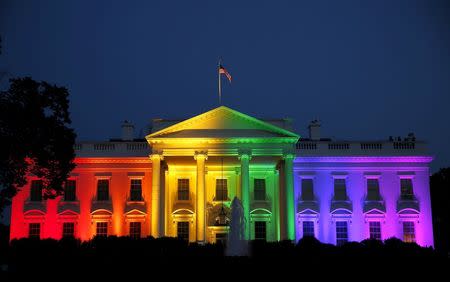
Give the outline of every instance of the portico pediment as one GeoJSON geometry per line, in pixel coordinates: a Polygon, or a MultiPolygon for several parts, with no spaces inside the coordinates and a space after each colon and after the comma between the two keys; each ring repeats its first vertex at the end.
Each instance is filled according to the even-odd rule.
{"type": "Polygon", "coordinates": [[[146,138],[150,144],[157,143],[162,141],[167,142],[171,142],[171,140],[190,139],[208,139],[217,141],[230,142],[239,140],[243,142],[260,139],[283,140],[282,143],[294,143],[298,140],[299,136],[292,132],[285,129],[252,117],[224,106],[222,106],[175,124],[146,136],[146,138]]]}

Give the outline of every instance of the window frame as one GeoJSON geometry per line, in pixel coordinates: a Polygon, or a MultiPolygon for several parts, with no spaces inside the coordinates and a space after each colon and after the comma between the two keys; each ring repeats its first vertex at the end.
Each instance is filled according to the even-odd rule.
{"type": "Polygon", "coordinates": [[[143,192],[142,185],[143,187],[143,182],[142,178],[130,178],[129,201],[136,202],[142,202],[143,200],[143,192]],[[133,184],[137,181],[139,181],[139,185],[133,184]],[[138,195],[139,196],[135,198],[136,195],[138,195]]]}
{"type": "Polygon", "coordinates": [[[263,220],[255,220],[254,223],[254,239],[256,240],[260,240],[267,241],[267,221],[263,220]],[[256,236],[261,233],[262,230],[260,230],[263,225],[264,226],[263,230],[264,236],[256,236]],[[260,225],[262,225],[261,226],[257,226],[260,225]]]}
{"type": "Polygon", "coordinates": [[[228,178],[216,178],[215,181],[215,195],[214,200],[217,201],[228,201],[229,197],[228,196],[228,178]],[[219,183],[220,180],[222,182],[221,189],[222,190],[217,189],[219,188],[218,182],[219,183]],[[223,187],[223,182],[225,182],[225,184],[223,187]],[[220,195],[222,197],[219,197],[219,193],[220,195]],[[221,191],[220,192],[220,193],[217,192],[221,191]]]}
{"type": "Polygon", "coordinates": [[[177,221],[177,227],[176,225],[177,231],[177,238],[189,242],[190,232],[190,222],[188,221],[177,221]],[[180,232],[181,231],[187,231],[185,232],[180,232]],[[180,233],[183,235],[181,236],[180,237],[180,233]]]}
{"type": "Polygon", "coordinates": [[[109,233],[109,222],[107,221],[97,221],[96,224],[96,231],[95,235],[96,237],[100,237],[104,238],[108,237],[109,233]],[[103,234],[99,235],[99,229],[101,228],[102,231],[104,229],[106,231],[105,234],[103,234]],[[103,225],[103,224],[107,226],[103,226],[99,228],[99,225],[103,225]]]}
{"type": "Polygon", "coordinates": [[[64,192],[63,201],[66,202],[73,202],[77,201],[76,190],[77,192],[77,179],[69,178],[66,182],[64,186],[64,192]],[[68,186],[66,185],[70,182],[72,182],[74,183],[73,188],[73,192],[72,192],[68,195],[72,195],[74,197],[69,199],[68,200],[67,194],[68,196],[67,190],[68,186]]]}
{"type": "Polygon", "coordinates": [[[29,222],[28,225],[28,238],[32,238],[39,239],[41,238],[42,227],[42,223],[40,222],[29,222]],[[32,231],[36,231],[37,230],[39,231],[36,233],[32,231]],[[33,228],[37,226],[39,228],[33,228]]]}
{"type": "Polygon", "coordinates": [[[179,177],[181,178],[177,178],[177,201],[189,201],[190,199],[190,178],[186,177],[179,177]],[[187,186],[183,186],[186,184],[187,184],[187,186]]]}
{"type": "Polygon", "coordinates": [[[335,224],[336,230],[335,228],[336,235],[335,233],[336,239],[336,244],[337,246],[341,246],[349,242],[349,232],[348,221],[344,220],[339,220],[341,221],[336,221],[335,224]],[[344,229],[343,225],[339,227],[338,225],[343,224],[345,223],[345,233],[341,230],[344,229]],[[341,234],[345,234],[345,236],[340,236],[338,235],[343,235],[341,234]]]}
{"type": "Polygon", "coordinates": [[[98,178],[96,184],[97,184],[96,189],[96,201],[102,202],[109,201],[110,199],[110,186],[111,186],[110,182],[111,182],[110,178],[98,178]],[[101,198],[100,197],[100,189],[99,191],[100,186],[100,182],[104,182],[105,180],[108,185],[105,187],[107,187],[106,194],[107,197],[105,199],[101,198]]]}
{"type": "Polygon", "coordinates": [[[254,200],[257,201],[267,201],[267,191],[266,178],[254,178],[253,181],[253,192],[254,200]],[[259,182],[263,183],[262,186],[257,185],[257,182],[259,182]]]}

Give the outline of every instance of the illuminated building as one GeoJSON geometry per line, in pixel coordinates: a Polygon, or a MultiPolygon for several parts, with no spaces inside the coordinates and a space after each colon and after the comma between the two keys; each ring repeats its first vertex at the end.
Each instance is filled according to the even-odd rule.
{"type": "Polygon", "coordinates": [[[38,180],[30,176],[30,181],[13,200],[11,224],[11,239],[32,236],[58,239],[64,236],[74,236],[83,240],[110,235],[140,237],[178,236],[193,242],[214,242],[225,239],[229,228],[231,200],[236,196],[242,201],[246,223],[245,234],[246,239],[285,240],[298,240],[305,236],[314,236],[323,242],[338,244],[370,238],[381,239],[396,237],[425,246],[433,245],[429,183],[429,163],[433,160],[426,152],[425,144],[410,136],[404,139],[368,142],[334,141],[320,137],[320,124],[315,120],[309,127],[309,138],[303,138],[292,132],[289,119],[262,121],[223,106],[183,121],[154,119],[152,131],[144,140],[133,139],[133,127],[129,122],[123,125],[123,138],[107,142],[81,142],[76,145],[76,169],[72,172],[65,196],[52,200],[42,201],[38,180]]]}

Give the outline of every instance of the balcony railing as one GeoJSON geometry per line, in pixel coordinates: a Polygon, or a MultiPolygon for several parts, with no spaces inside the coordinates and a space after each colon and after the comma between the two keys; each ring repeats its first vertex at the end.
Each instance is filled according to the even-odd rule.
{"type": "Polygon", "coordinates": [[[297,152],[299,156],[308,156],[321,155],[325,156],[336,155],[374,155],[426,155],[427,152],[425,143],[421,142],[403,141],[383,141],[365,142],[367,141],[359,142],[346,142],[314,140],[300,140],[296,145],[297,152]]]}
{"type": "Polygon", "coordinates": [[[74,149],[77,155],[81,157],[98,156],[103,156],[101,155],[110,156],[147,156],[150,152],[150,148],[147,142],[142,141],[134,142],[84,142],[78,143],[74,145],[74,149]]]}

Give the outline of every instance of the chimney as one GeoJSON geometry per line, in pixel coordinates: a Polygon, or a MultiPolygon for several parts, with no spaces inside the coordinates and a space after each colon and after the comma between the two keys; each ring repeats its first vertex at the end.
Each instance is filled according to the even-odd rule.
{"type": "Polygon", "coordinates": [[[134,125],[128,121],[126,119],[122,124],[122,140],[125,141],[132,141],[134,138],[134,125]]]}
{"type": "Polygon", "coordinates": [[[311,122],[308,127],[309,131],[309,138],[312,140],[320,140],[320,121],[316,119],[312,121],[311,122]]]}

